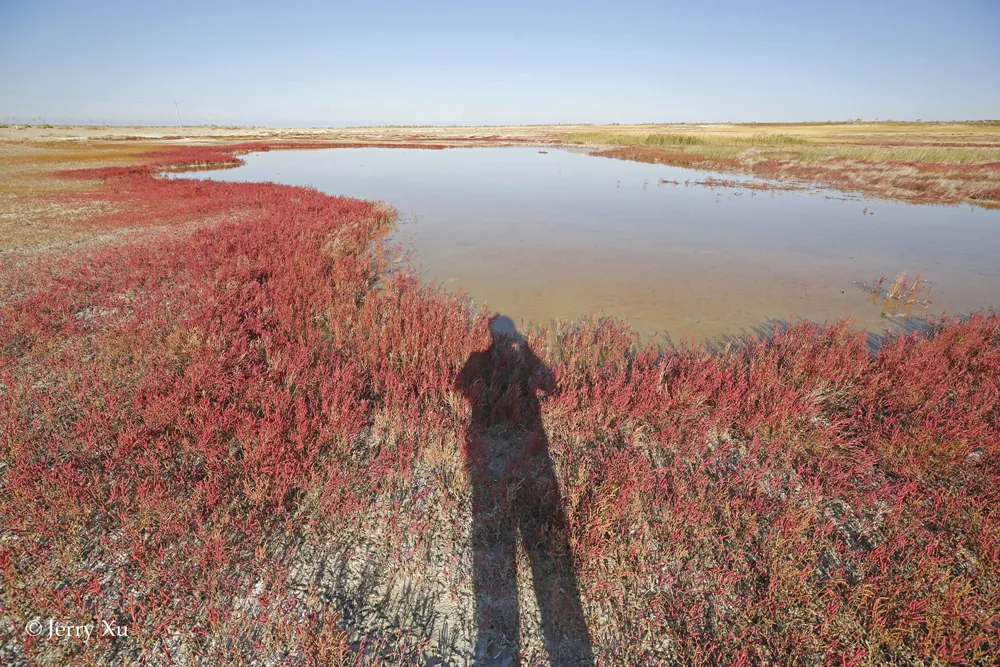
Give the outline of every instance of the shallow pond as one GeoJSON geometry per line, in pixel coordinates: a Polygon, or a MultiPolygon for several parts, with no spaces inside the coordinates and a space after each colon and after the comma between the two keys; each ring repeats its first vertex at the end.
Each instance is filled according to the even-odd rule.
{"type": "Polygon", "coordinates": [[[576,318],[587,313],[627,318],[641,333],[708,339],[741,334],[788,319],[827,321],[846,316],[872,331],[911,326],[927,313],[963,314],[1000,305],[1000,212],[972,208],[917,205],[858,198],[832,191],[766,191],[687,184],[714,176],[742,182],[750,179],[694,170],[592,157],[581,151],[528,147],[421,150],[373,148],[276,151],[247,155],[245,167],[202,173],[195,177],[234,181],[264,181],[313,186],[327,193],[388,202],[400,212],[400,225],[393,237],[409,249],[411,262],[427,281],[466,291],[478,303],[524,322],[576,318]],[[910,284],[921,269],[926,280],[917,301],[931,300],[928,306],[883,298],[895,275],[906,270],[910,284]],[[879,298],[857,286],[888,272],[879,298]]]}

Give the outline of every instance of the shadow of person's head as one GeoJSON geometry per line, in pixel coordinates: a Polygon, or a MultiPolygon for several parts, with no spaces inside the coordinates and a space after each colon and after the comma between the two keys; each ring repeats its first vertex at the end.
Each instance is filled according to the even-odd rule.
{"type": "Polygon", "coordinates": [[[492,339],[495,345],[498,341],[507,340],[518,342],[524,341],[522,335],[517,331],[516,326],[511,318],[505,315],[500,314],[495,316],[490,320],[489,327],[492,339]]]}
{"type": "Polygon", "coordinates": [[[497,315],[490,319],[489,328],[491,336],[491,348],[495,358],[508,361],[523,360],[527,344],[522,334],[517,329],[512,319],[505,315],[497,315]]]}

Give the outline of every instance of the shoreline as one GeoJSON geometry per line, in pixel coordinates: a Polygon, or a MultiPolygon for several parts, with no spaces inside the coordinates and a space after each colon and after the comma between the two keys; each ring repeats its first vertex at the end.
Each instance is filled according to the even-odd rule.
{"type": "Polygon", "coordinates": [[[124,126],[120,127],[0,125],[0,145],[85,145],[92,143],[174,146],[178,144],[228,146],[249,141],[313,148],[379,147],[416,148],[519,146],[579,148],[604,157],[693,168],[729,174],[742,174],[785,183],[807,183],[819,187],[916,204],[965,204],[985,208],[1000,208],[1000,121],[945,123],[863,123],[611,125],[306,128],[124,126]]]}

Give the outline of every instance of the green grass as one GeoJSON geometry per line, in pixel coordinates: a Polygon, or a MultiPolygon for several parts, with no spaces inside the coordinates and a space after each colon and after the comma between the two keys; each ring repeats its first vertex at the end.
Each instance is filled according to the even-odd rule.
{"type": "Polygon", "coordinates": [[[715,144],[731,144],[739,146],[755,147],[758,146],[791,146],[806,145],[812,143],[804,138],[782,133],[757,133],[749,136],[738,136],[731,139],[725,136],[713,137],[715,144]]]}

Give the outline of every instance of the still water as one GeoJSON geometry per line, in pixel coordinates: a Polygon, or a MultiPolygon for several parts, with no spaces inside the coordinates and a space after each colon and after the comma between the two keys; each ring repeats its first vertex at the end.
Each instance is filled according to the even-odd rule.
{"type": "Polygon", "coordinates": [[[524,322],[574,319],[588,313],[625,318],[644,335],[665,334],[675,341],[737,336],[793,318],[825,322],[846,316],[873,332],[907,326],[930,314],[962,314],[1000,306],[1000,211],[907,204],[852,197],[833,191],[764,192],[683,184],[714,176],[742,181],[747,179],[687,169],[598,158],[579,151],[522,147],[421,150],[374,148],[280,151],[247,155],[245,167],[195,176],[228,181],[264,181],[313,186],[329,194],[383,201],[400,211],[400,225],[393,238],[409,250],[410,262],[427,281],[467,292],[475,302],[524,322]],[[927,306],[877,298],[857,286],[888,272],[883,293],[898,273],[906,270],[911,281],[921,269],[925,280],[919,300],[931,299],[927,306]]]}

